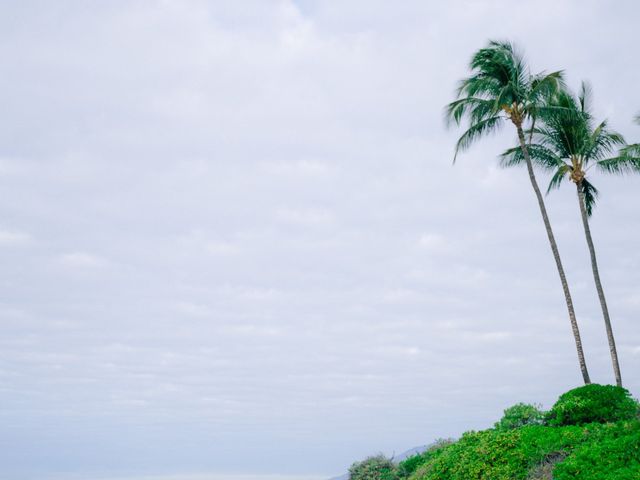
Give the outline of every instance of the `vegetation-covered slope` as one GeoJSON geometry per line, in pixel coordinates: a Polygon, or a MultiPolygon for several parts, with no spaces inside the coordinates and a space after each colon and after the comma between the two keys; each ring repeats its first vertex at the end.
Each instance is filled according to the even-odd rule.
{"type": "Polygon", "coordinates": [[[563,394],[549,412],[542,412],[532,405],[519,404],[506,410],[505,415],[492,429],[476,432],[467,432],[457,441],[441,441],[425,452],[408,458],[396,465],[380,456],[370,458],[354,464],[350,470],[350,479],[355,480],[552,480],[640,480],[640,423],[638,404],[625,389],[612,386],[588,385],[563,394]]]}

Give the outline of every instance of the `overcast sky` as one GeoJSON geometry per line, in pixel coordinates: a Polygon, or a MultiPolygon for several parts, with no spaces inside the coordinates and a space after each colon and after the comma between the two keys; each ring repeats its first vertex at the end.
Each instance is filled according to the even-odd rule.
{"type": "MultiPolygon", "coordinates": [[[[444,129],[442,113],[473,52],[490,38],[509,39],[521,45],[534,71],[565,69],[570,86],[590,79],[597,113],[633,141],[640,140],[640,128],[631,121],[640,108],[636,2],[557,1],[252,1],[13,1],[0,4],[0,460],[2,480],[93,478],[145,475],[228,474],[333,475],[344,472],[353,461],[380,451],[389,454],[494,423],[505,407],[522,400],[550,406],[559,394],[582,383],[562,293],[534,197],[524,170],[498,170],[495,156],[515,141],[510,128],[451,163],[457,131],[444,129]]],[[[602,193],[592,224],[627,388],[640,395],[640,269],[639,178],[592,178],[602,193]]],[[[547,200],[573,294],[593,381],[614,381],[574,190],[568,185],[547,200]]]]}

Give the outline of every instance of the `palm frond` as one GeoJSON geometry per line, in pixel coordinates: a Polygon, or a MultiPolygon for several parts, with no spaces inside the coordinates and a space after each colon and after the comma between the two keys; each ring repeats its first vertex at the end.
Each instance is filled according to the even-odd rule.
{"type": "MultiPolygon", "coordinates": [[[[563,86],[551,94],[544,102],[541,102],[537,110],[537,117],[552,130],[559,134],[568,128],[575,127],[585,122],[586,118],[584,114],[581,110],[579,104],[566,87],[563,86]]],[[[560,139],[556,139],[556,143],[563,144],[563,149],[567,147],[566,140],[560,139]]],[[[562,137],[567,137],[564,133],[562,137]]]]}
{"type": "Polygon", "coordinates": [[[537,128],[536,137],[536,142],[552,150],[557,157],[564,159],[578,159],[584,169],[592,162],[597,162],[611,156],[614,150],[626,143],[622,135],[610,129],[606,120],[594,127],[590,110],[591,96],[591,89],[587,83],[583,82],[580,92],[576,97],[567,89],[560,90],[554,95],[549,104],[545,105],[540,109],[539,113],[543,126],[537,128]]]}
{"type": "MultiPolygon", "coordinates": [[[[533,164],[544,170],[550,171],[557,169],[563,164],[562,160],[555,155],[553,151],[542,145],[536,144],[530,144],[527,149],[533,164]]],[[[500,166],[503,168],[507,168],[520,165],[525,161],[524,155],[522,150],[519,146],[507,150],[500,155],[500,166]]]]}
{"type": "Polygon", "coordinates": [[[537,108],[547,102],[547,98],[563,85],[562,72],[555,72],[548,74],[531,75],[523,57],[510,42],[492,40],[483,48],[474,53],[470,62],[471,75],[460,82],[457,91],[457,99],[445,107],[445,119],[448,125],[454,124],[460,125],[464,119],[468,120],[468,128],[458,140],[455,151],[454,163],[459,152],[466,149],[479,138],[496,130],[503,119],[511,118],[520,128],[528,118],[534,126],[537,108]]]}
{"type": "Polygon", "coordinates": [[[525,160],[521,147],[517,146],[509,149],[503,152],[499,157],[499,164],[501,168],[508,168],[516,166],[521,165],[525,160]]]}
{"type": "Polygon", "coordinates": [[[622,175],[632,173],[640,173],[640,144],[632,144],[622,149],[617,157],[601,160],[596,163],[598,170],[605,173],[622,175]]]}
{"type": "Polygon", "coordinates": [[[623,136],[617,132],[613,131],[608,128],[608,122],[605,120],[598,125],[592,132],[587,141],[584,142],[584,147],[581,152],[587,163],[593,160],[597,161],[605,157],[609,156],[614,149],[626,144],[623,136]]]}
{"type": "Polygon", "coordinates": [[[488,75],[484,72],[480,72],[460,81],[457,91],[458,97],[466,96],[469,97],[493,97],[500,91],[501,85],[496,79],[488,75]]]}
{"type": "Polygon", "coordinates": [[[483,136],[494,132],[501,126],[503,118],[495,116],[480,121],[473,124],[461,135],[456,145],[453,163],[455,163],[458,153],[461,151],[467,150],[474,142],[483,136]]]}
{"type": "Polygon", "coordinates": [[[470,118],[471,123],[484,119],[489,116],[495,116],[497,112],[493,111],[493,101],[475,97],[465,97],[452,102],[445,107],[445,120],[448,126],[452,124],[460,125],[463,119],[467,114],[470,118]]]}
{"type": "Polygon", "coordinates": [[[564,75],[562,71],[558,71],[548,74],[542,73],[532,76],[530,83],[531,89],[529,95],[528,109],[536,109],[536,112],[547,103],[552,96],[564,88],[564,75]]]}
{"type": "Polygon", "coordinates": [[[526,98],[527,92],[530,88],[530,77],[522,55],[509,42],[497,41],[490,41],[487,47],[481,49],[475,53],[470,62],[470,68],[475,74],[461,85],[459,92],[463,91],[469,95],[485,97],[494,99],[499,106],[506,105],[521,104],[526,98]]]}
{"type": "Polygon", "coordinates": [[[548,194],[551,190],[559,188],[562,182],[567,176],[568,173],[570,173],[571,169],[568,165],[564,164],[558,168],[552,177],[548,186],[546,193],[548,194]]]}
{"type": "Polygon", "coordinates": [[[590,217],[592,215],[599,192],[587,179],[583,179],[580,183],[579,187],[582,191],[584,201],[584,205],[588,216],[590,217]]]}
{"type": "Polygon", "coordinates": [[[583,113],[587,113],[591,111],[592,98],[593,94],[591,86],[588,82],[584,81],[581,84],[580,93],[579,91],[578,97],[580,106],[583,113]]]}
{"type": "Polygon", "coordinates": [[[631,144],[627,145],[620,151],[621,155],[629,158],[630,159],[636,159],[640,160],[640,143],[635,143],[637,144],[631,144]]]}

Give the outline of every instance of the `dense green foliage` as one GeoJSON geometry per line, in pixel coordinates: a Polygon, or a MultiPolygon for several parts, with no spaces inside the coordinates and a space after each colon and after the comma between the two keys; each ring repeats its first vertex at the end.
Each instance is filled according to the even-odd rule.
{"type": "Polygon", "coordinates": [[[395,464],[388,458],[381,454],[375,456],[369,457],[362,461],[354,463],[349,470],[349,476],[350,480],[397,480],[396,468],[395,464]]]}
{"type": "Polygon", "coordinates": [[[446,448],[436,459],[416,470],[410,480],[523,480],[538,478],[536,472],[545,471],[539,467],[548,466],[547,472],[552,470],[554,480],[627,480],[640,478],[640,421],[634,420],[612,424],[591,424],[583,427],[575,426],[554,427],[544,426],[529,426],[508,430],[488,430],[480,432],[468,432],[456,443],[446,448]]]}
{"type": "Polygon", "coordinates": [[[577,446],[573,453],[554,470],[554,478],[558,480],[570,480],[574,479],[587,480],[637,480],[640,476],[640,421],[634,420],[629,422],[619,422],[614,424],[600,425],[594,429],[588,441],[577,446]]]}
{"type": "Polygon", "coordinates": [[[610,385],[591,384],[571,390],[560,397],[547,416],[547,423],[552,426],[579,425],[595,422],[605,423],[632,419],[638,415],[638,404],[626,389],[610,385]]]}
{"type": "Polygon", "coordinates": [[[423,453],[410,457],[396,465],[384,457],[373,457],[353,466],[350,471],[352,480],[615,480],[640,480],[640,419],[638,415],[638,404],[622,387],[589,385],[567,392],[558,399],[548,418],[556,424],[541,424],[543,414],[535,405],[518,404],[505,410],[505,415],[492,430],[466,432],[458,441],[440,441],[423,453]],[[577,423],[570,425],[556,423],[560,420],[577,423]],[[383,470],[377,465],[385,465],[383,470]]]}
{"type": "Polygon", "coordinates": [[[519,403],[504,410],[504,414],[501,420],[494,425],[495,428],[499,430],[507,430],[521,427],[527,425],[535,425],[542,424],[544,418],[544,414],[537,406],[523,403],[519,403]]]}
{"type": "Polygon", "coordinates": [[[561,451],[582,440],[584,433],[579,427],[570,427],[559,429],[537,426],[528,426],[505,431],[489,430],[478,432],[468,432],[456,443],[445,450],[430,466],[429,471],[419,472],[411,478],[415,480],[439,479],[456,480],[505,480],[526,479],[530,470],[545,459],[549,453],[561,451]]]}
{"type": "Polygon", "coordinates": [[[454,440],[450,439],[440,439],[435,442],[424,452],[411,456],[399,463],[397,469],[397,475],[399,479],[409,478],[420,466],[431,462],[441,454],[446,447],[454,443],[454,440]]]}

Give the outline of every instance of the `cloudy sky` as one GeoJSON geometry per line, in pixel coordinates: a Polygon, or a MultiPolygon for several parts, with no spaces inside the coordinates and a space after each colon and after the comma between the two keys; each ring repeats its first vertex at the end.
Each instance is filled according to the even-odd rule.
{"type": "MultiPolygon", "coordinates": [[[[640,139],[640,128],[630,121],[640,109],[636,2],[554,1],[279,1],[3,1],[0,7],[0,447],[1,478],[19,480],[204,475],[193,478],[232,478],[231,474],[315,475],[321,478],[344,472],[351,462],[378,451],[388,454],[492,424],[506,407],[520,400],[550,405],[559,394],[581,382],[562,294],[526,172],[496,169],[495,155],[514,142],[510,129],[478,145],[451,167],[456,131],[445,130],[441,114],[474,51],[490,38],[511,39],[524,49],[533,70],[565,69],[570,86],[588,78],[594,88],[596,113],[633,141],[640,139]]],[[[593,178],[603,194],[592,223],[626,383],[633,394],[640,395],[640,271],[639,178],[593,178]]],[[[572,288],[592,379],[605,383],[613,378],[574,192],[569,188],[549,196],[548,204],[572,288]]]]}

